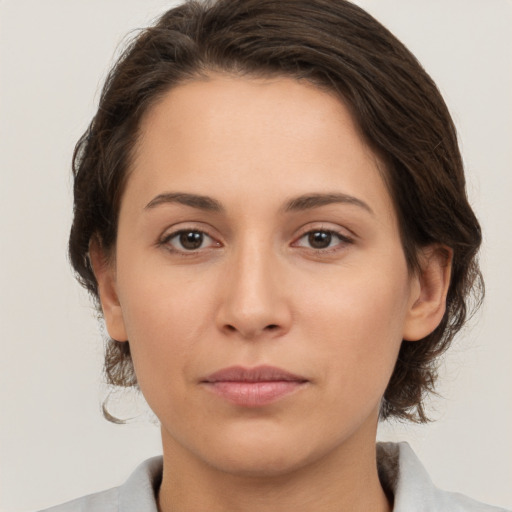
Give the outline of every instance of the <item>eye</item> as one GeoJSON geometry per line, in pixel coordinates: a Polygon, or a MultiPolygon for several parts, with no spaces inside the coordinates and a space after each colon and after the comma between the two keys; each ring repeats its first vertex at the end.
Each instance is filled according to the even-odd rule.
{"type": "Polygon", "coordinates": [[[316,230],[312,230],[302,235],[294,245],[313,249],[319,251],[317,250],[333,249],[341,245],[352,243],[352,239],[334,231],[318,229],[316,230]]]}
{"type": "Polygon", "coordinates": [[[180,252],[190,252],[214,246],[217,246],[221,245],[211,237],[202,231],[189,229],[183,229],[185,230],[180,230],[165,236],[161,242],[162,245],[170,246],[174,250],[180,252]]]}

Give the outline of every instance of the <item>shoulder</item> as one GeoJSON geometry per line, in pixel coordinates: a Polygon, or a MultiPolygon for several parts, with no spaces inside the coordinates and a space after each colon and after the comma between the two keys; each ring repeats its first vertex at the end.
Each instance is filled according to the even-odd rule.
{"type": "Polygon", "coordinates": [[[84,512],[88,511],[103,512],[111,512],[118,511],[119,495],[119,487],[89,495],[40,511],[41,512],[84,512]]]}
{"type": "Polygon", "coordinates": [[[145,512],[158,512],[156,498],[161,479],[163,462],[161,457],[155,457],[145,461],[139,465],[124,484],[118,487],[82,497],[41,511],[40,512],[145,512]]]}
{"type": "Polygon", "coordinates": [[[511,512],[503,508],[495,507],[479,502],[461,494],[444,491],[435,486],[421,463],[410,446],[406,443],[379,443],[377,447],[379,468],[379,474],[383,486],[393,494],[395,502],[393,512],[408,512],[412,510],[416,512],[511,512]]]}

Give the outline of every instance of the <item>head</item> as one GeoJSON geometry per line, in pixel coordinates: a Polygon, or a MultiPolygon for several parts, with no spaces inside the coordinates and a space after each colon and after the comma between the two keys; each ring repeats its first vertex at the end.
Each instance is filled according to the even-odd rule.
{"type": "MultiPolygon", "coordinates": [[[[71,260],[82,284],[90,291],[101,311],[97,274],[89,257],[91,245],[115,269],[120,214],[144,134],[158,107],[168,103],[170,95],[194,84],[199,86],[224,80],[227,88],[235,81],[256,84],[278,82],[296,84],[327,96],[344,108],[362,144],[369,150],[392,206],[404,262],[409,276],[420,275],[432,253],[450,269],[445,304],[439,319],[427,334],[402,339],[393,357],[395,362],[380,404],[380,417],[427,421],[423,399],[434,390],[438,360],[466,319],[472,291],[481,291],[480,275],[475,257],[481,241],[480,228],[466,198],[463,167],[453,123],[438,89],[411,53],[386,29],[356,5],[340,0],[222,0],[215,2],[188,2],[164,14],[154,26],[142,31],[122,55],[107,79],[96,116],[74,150],[75,208],[69,243],[71,260]]],[[[137,386],[129,339],[107,340],[105,368],[108,382],[119,387],[137,386]]],[[[188,97],[180,93],[182,103],[188,97]]]]}

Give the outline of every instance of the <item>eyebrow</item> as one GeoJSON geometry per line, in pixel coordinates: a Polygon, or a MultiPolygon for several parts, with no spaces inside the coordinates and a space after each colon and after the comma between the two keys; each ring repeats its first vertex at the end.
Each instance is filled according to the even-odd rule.
{"type": "Polygon", "coordinates": [[[341,193],[316,193],[312,194],[307,194],[292,199],[287,202],[284,207],[284,211],[302,211],[332,204],[346,204],[358,206],[373,215],[374,213],[370,206],[363,201],[353,196],[341,193]]]}
{"type": "Polygon", "coordinates": [[[163,204],[176,203],[194,208],[212,212],[223,212],[224,210],[220,202],[210,197],[201,195],[176,192],[178,193],[166,193],[158,195],[149,202],[145,207],[146,210],[151,209],[163,204]]]}
{"type": "MultiPolygon", "coordinates": [[[[363,201],[353,196],[341,193],[315,193],[311,194],[307,194],[293,198],[286,202],[282,209],[284,212],[303,211],[333,204],[346,204],[358,206],[373,215],[374,213],[370,206],[363,201]]],[[[208,196],[180,192],[159,194],[148,203],[145,207],[146,210],[151,209],[163,204],[168,204],[177,203],[194,208],[217,213],[226,211],[219,201],[208,196]]]]}

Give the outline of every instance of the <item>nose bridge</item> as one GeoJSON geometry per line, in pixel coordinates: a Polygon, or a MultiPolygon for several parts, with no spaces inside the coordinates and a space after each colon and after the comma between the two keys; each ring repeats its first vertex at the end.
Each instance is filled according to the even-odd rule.
{"type": "Polygon", "coordinates": [[[227,266],[228,275],[224,284],[225,290],[220,319],[223,328],[231,331],[235,330],[244,337],[253,337],[265,331],[281,331],[286,330],[288,321],[287,306],[284,299],[282,283],[279,277],[279,259],[269,239],[264,239],[256,234],[248,234],[234,247],[227,266]]]}

